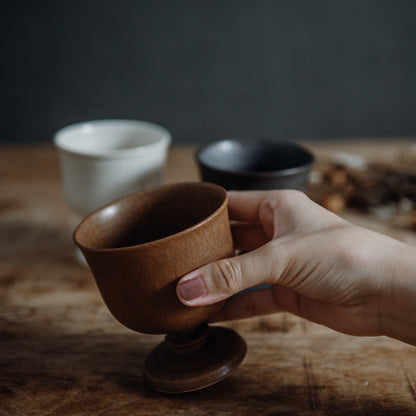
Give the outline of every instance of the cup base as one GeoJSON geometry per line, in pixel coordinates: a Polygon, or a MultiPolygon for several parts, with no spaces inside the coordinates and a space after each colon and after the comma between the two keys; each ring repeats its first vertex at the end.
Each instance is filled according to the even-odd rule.
{"type": "Polygon", "coordinates": [[[193,331],[191,336],[187,335],[174,336],[170,335],[150,353],[145,363],[144,376],[150,386],[155,390],[166,393],[182,393],[200,390],[227,378],[233,370],[237,368],[244,358],[247,350],[246,344],[240,335],[230,328],[220,327],[210,327],[205,324],[193,331]]]}

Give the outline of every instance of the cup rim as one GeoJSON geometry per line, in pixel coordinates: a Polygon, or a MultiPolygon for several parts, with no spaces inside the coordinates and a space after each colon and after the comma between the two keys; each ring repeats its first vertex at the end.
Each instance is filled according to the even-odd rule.
{"type": "Polygon", "coordinates": [[[53,141],[55,145],[59,150],[79,157],[96,158],[123,158],[134,157],[151,152],[160,147],[165,148],[170,144],[172,140],[171,133],[164,127],[155,123],[141,120],[129,119],[97,119],[95,120],[83,121],[67,125],[57,130],[53,137],[53,141]],[[158,133],[161,136],[154,142],[131,147],[124,149],[75,149],[66,139],[64,135],[72,131],[95,128],[109,125],[134,126],[144,128],[158,133]]]}
{"type": "Polygon", "coordinates": [[[115,200],[97,209],[84,218],[77,226],[73,233],[73,242],[81,249],[85,249],[91,252],[97,253],[110,252],[124,252],[134,250],[141,246],[143,248],[169,241],[190,233],[196,229],[202,226],[216,217],[227,207],[228,201],[228,192],[222,186],[208,182],[195,182],[183,182],[167,184],[131,193],[115,200]],[[99,215],[99,214],[124,200],[132,198],[136,195],[139,194],[149,193],[156,190],[161,190],[172,187],[179,186],[183,186],[196,185],[218,189],[223,193],[224,198],[220,206],[217,208],[209,215],[197,223],[185,229],[170,235],[154,240],[139,244],[122,247],[98,248],[90,247],[79,242],[77,236],[81,227],[94,216],[99,215]]]}
{"type": "Polygon", "coordinates": [[[293,140],[283,139],[274,141],[274,140],[267,138],[254,138],[256,139],[245,137],[232,137],[213,141],[204,144],[197,148],[195,155],[195,158],[200,166],[205,167],[220,173],[229,175],[233,175],[241,177],[257,177],[261,178],[274,177],[285,177],[295,175],[308,170],[315,161],[314,155],[305,147],[293,140]],[[261,140],[268,143],[279,145],[290,145],[298,148],[309,158],[309,162],[300,165],[285,169],[270,170],[264,171],[252,171],[241,169],[231,169],[226,167],[220,167],[214,164],[208,163],[202,158],[203,153],[209,148],[213,146],[217,146],[222,143],[233,142],[245,144],[246,143],[253,143],[256,140],[261,140]]]}

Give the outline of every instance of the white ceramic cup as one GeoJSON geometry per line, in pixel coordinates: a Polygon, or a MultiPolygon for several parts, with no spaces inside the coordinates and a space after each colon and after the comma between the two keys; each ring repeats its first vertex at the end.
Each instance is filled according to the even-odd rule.
{"type": "Polygon", "coordinates": [[[114,120],[90,121],[70,125],[59,130],[54,137],[54,142],[59,150],[64,195],[68,203],[78,214],[85,216],[100,207],[123,195],[161,184],[163,171],[171,138],[169,131],[158,125],[144,121],[132,120],[114,120]]]}

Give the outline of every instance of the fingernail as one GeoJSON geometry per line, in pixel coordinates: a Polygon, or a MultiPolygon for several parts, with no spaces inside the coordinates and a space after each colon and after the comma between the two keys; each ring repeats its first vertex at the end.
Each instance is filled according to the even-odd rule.
{"type": "Polygon", "coordinates": [[[183,300],[188,302],[193,300],[204,296],[208,294],[207,288],[203,280],[200,276],[196,276],[182,282],[178,286],[178,294],[183,300]]]}

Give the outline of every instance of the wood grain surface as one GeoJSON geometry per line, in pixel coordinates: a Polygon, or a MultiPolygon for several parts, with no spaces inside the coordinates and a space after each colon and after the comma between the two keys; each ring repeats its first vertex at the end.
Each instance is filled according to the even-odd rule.
{"type": "MultiPolygon", "coordinates": [[[[143,360],[162,337],[135,333],[117,323],[104,305],[89,271],[75,260],[71,233],[79,220],[67,207],[61,191],[57,154],[52,146],[10,147],[0,147],[0,415],[373,415],[416,415],[416,347],[383,337],[375,338],[350,337],[286,314],[282,314],[233,322],[225,324],[238,330],[247,342],[248,352],[243,364],[227,380],[199,392],[173,396],[156,393],[146,386],[142,378],[143,360]]],[[[377,143],[361,141],[307,143],[318,157],[328,157],[336,151],[348,151],[383,159],[395,149],[411,146],[411,141],[390,140],[377,143]]],[[[197,170],[193,158],[194,148],[174,146],[171,150],[165,176],[165,182],[198,180],[197,170]]],[[[359,213],[345,213],[347,219],[416,245],[416,231],[396,228],[359,213]]]]}

